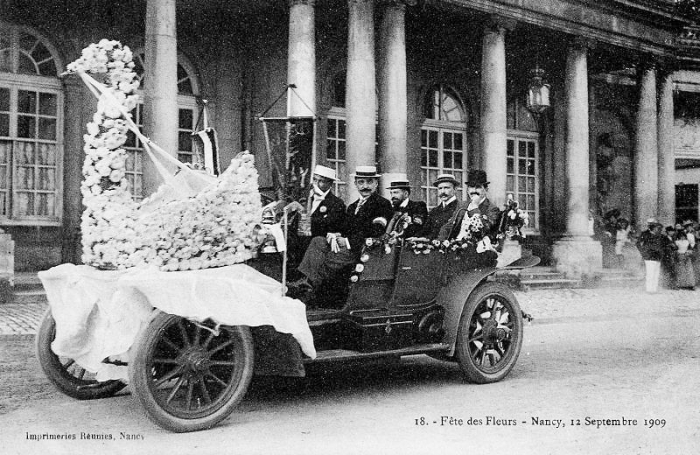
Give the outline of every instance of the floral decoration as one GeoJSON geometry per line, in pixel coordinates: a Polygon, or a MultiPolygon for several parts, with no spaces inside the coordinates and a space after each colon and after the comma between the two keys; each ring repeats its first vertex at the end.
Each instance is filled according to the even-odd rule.
{"type": "Polygon", "coordinates": [[[80,58],[68,65],[68,72],[101,75],[107,91],[100,96],[92,122],[87,124],[87,132],[84,136],[84,146],[85,158],[82,170],[83,178],[80,189],[85,207],[81,220],[83,262],[99,267],[114,268],[124,267],[128,255],[134,250],[133,241],[135,237],[135,211],[137,207],[130,194],[125,172],[127,153],[122,146],[126,142],[128,128],[123,112],[129,112],[135,108],[138,102],[137,90],[139,82],[134,71],[133,55],[129,48],[116,41],[103,39],[98,43],[92,44],[83,50],[80,58]]]}
{"type": "Polygon", "coordinates": [[[512,194],[509,194],[507,199],[506,206],[504,213],[504,218],[502,231],[499,235],[499,238],[505,238],[511,240],[522,240],[525,236],[521,229],[529,224],[529,216],[527,212],[519,208],[519,203],[515,201],[512,194]]]}
{"type": "Polygon", "coordinates": [[[81,57],[67,67],[69,72],[101,75],[106,89],[99,97],[97,111],[88,125],[84,149],[85,157],[81,190],[85,207],[81,221],[83,262],[99,268],[157,267],[166,271],[198,269],[235,264],[249,259],[265,234],[258,225],[262,210],[257,182],[258,176],[251,153],[242,153],[233,159],[229,167],[219,178],[191,197],[175,198],[166,184],[139,204],[132,199],[125,173],[127,153],[123,148],[131,121],[129,112],[138,104],[138,87],[131,50],[119,42],[104,39],[83,49],[81,57]]]}
{"type": "Polygon", "coordinates": [[[413,250],[415,254],[429,254],[433,251],[437,251],[444,254],[449,252],[453,253],[470,252],[482,253],[488,251],[497,251],[491,242],[490,236],[486,235],[483,223],[485,216],[480,214],[476,214],[470,217],[465,216],[458,234],[454,239],[446,240],[430,240],[426,238],[408,238],[405,244],[408,248],[413,250]]]}

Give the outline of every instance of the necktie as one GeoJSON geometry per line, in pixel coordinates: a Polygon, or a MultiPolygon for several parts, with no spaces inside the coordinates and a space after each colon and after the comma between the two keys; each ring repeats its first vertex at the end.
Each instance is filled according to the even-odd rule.
{"type": "Polygon", "coordinates": [[[361,207],[364,203],[365,203],[366,199],[360,199],[357,206],[355,211],[355,215],[357,215],[358,214],[361,207]]]}

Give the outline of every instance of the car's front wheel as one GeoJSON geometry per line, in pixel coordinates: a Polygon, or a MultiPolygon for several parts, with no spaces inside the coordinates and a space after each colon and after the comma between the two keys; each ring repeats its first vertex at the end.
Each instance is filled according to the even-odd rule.
{"type": "Polygon", "coordinates": [[[254,356],[252,336],[248,326],[216,326],[208,322],[199,324],[176,315],[159,312],[141,332],[132,350],[132,359],[129,364],[131,389],[143,406],[149,418],[165,429],[176,432],[196,431],[213,427],[228,416],[242,399],[252,379],[254,356]]]}
{"type": "Polygon", "coordinates": [[[113,396],[127,385],[123,381],[111,380],[101,382],[97,381],[94,373],[89,372],[77,364],[72,358],[60,357],[53,352],[51,345],[56,335],[56,324],[49,308],[44,316],[36,336],[36,353],[40,364],[48,379],[62,392],[67,395],[80,400],[87,400],[104,398],[113,396]]]}
{"type": "Polygon", "coordinates": [[[523,337],[523,323],[522,314],[517,300],[511,291],[501,283],[487,282],[478,286],[470,295],[466,303],[461,316],[455,353],[459,364],[467,380],[474,383],[487,383],[496,382],[506,377],[515,365],[521,349],[523,337]]]}

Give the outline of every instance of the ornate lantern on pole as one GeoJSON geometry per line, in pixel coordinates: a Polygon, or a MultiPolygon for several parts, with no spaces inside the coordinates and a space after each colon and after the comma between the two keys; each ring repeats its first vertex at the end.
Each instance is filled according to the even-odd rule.
{"type": "Polygon", "coordinates": [[[550,101],[550,84],[544,82],[544,77],[545,71],[537,66],[530,71],[531,78],[528,85],[528,89],[526,101],[526,108],[536,116],[540,115],[544,112],[551,106],[550,101]]]}

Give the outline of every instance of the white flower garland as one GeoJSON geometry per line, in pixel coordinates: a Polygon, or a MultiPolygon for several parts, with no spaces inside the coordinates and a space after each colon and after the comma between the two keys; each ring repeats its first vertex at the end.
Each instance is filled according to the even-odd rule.
{"type": "MultiPolygon", "coordinates": [[[[84,136],[85,159],[82,170],[84,179],[81,185],[81,191],[85,208],[81,221],[83,262],[98,267],[125,267],[133,238],[135,238],[134,226],[135,222],[134,215],[137,204],[132,200],[125,175],[126,152],[122,147],[127,139],[127,124],[120,109],[109,99],[109,95],[103,93],[98,100],[97,111],[93,117],[93,121],[87,124],[87,132],[84,136]]],[[[104,39],[96,44],[92,44],[83,50],[80,58],[67,66],[69,72],[78,73],[103,74],[105,86],[114,99],[118,100],[126,113],[135,108],[138,102],[136,91],[139,85],[134,68],[132,51],[118,42],[104,39]]]]}
{"type": "Polygon", "coordinates": [[[69,72],[103,74],[106,92],[99,95],[97,110],[87,128],[84,147],[85,157],[81,190],[85,207],[81,222],[83,253],[82,262],[100,268],[119,268],[155,266],[167,271],[197,269],[234,264],[248,260],[263,234],[256,229],[262,211],[253,156],[248,153],[239,154],[217,181],[194,196],[183,200],[174,200],[165,185],[140,204],[133,202],[125,175],[126,152],[122,147],[127,139],[128,123],[125,117],[138,104],[138,87],[131,50],[120,43],[104,39],[83,49],[81,57],[67,67],[69,72]]]}

